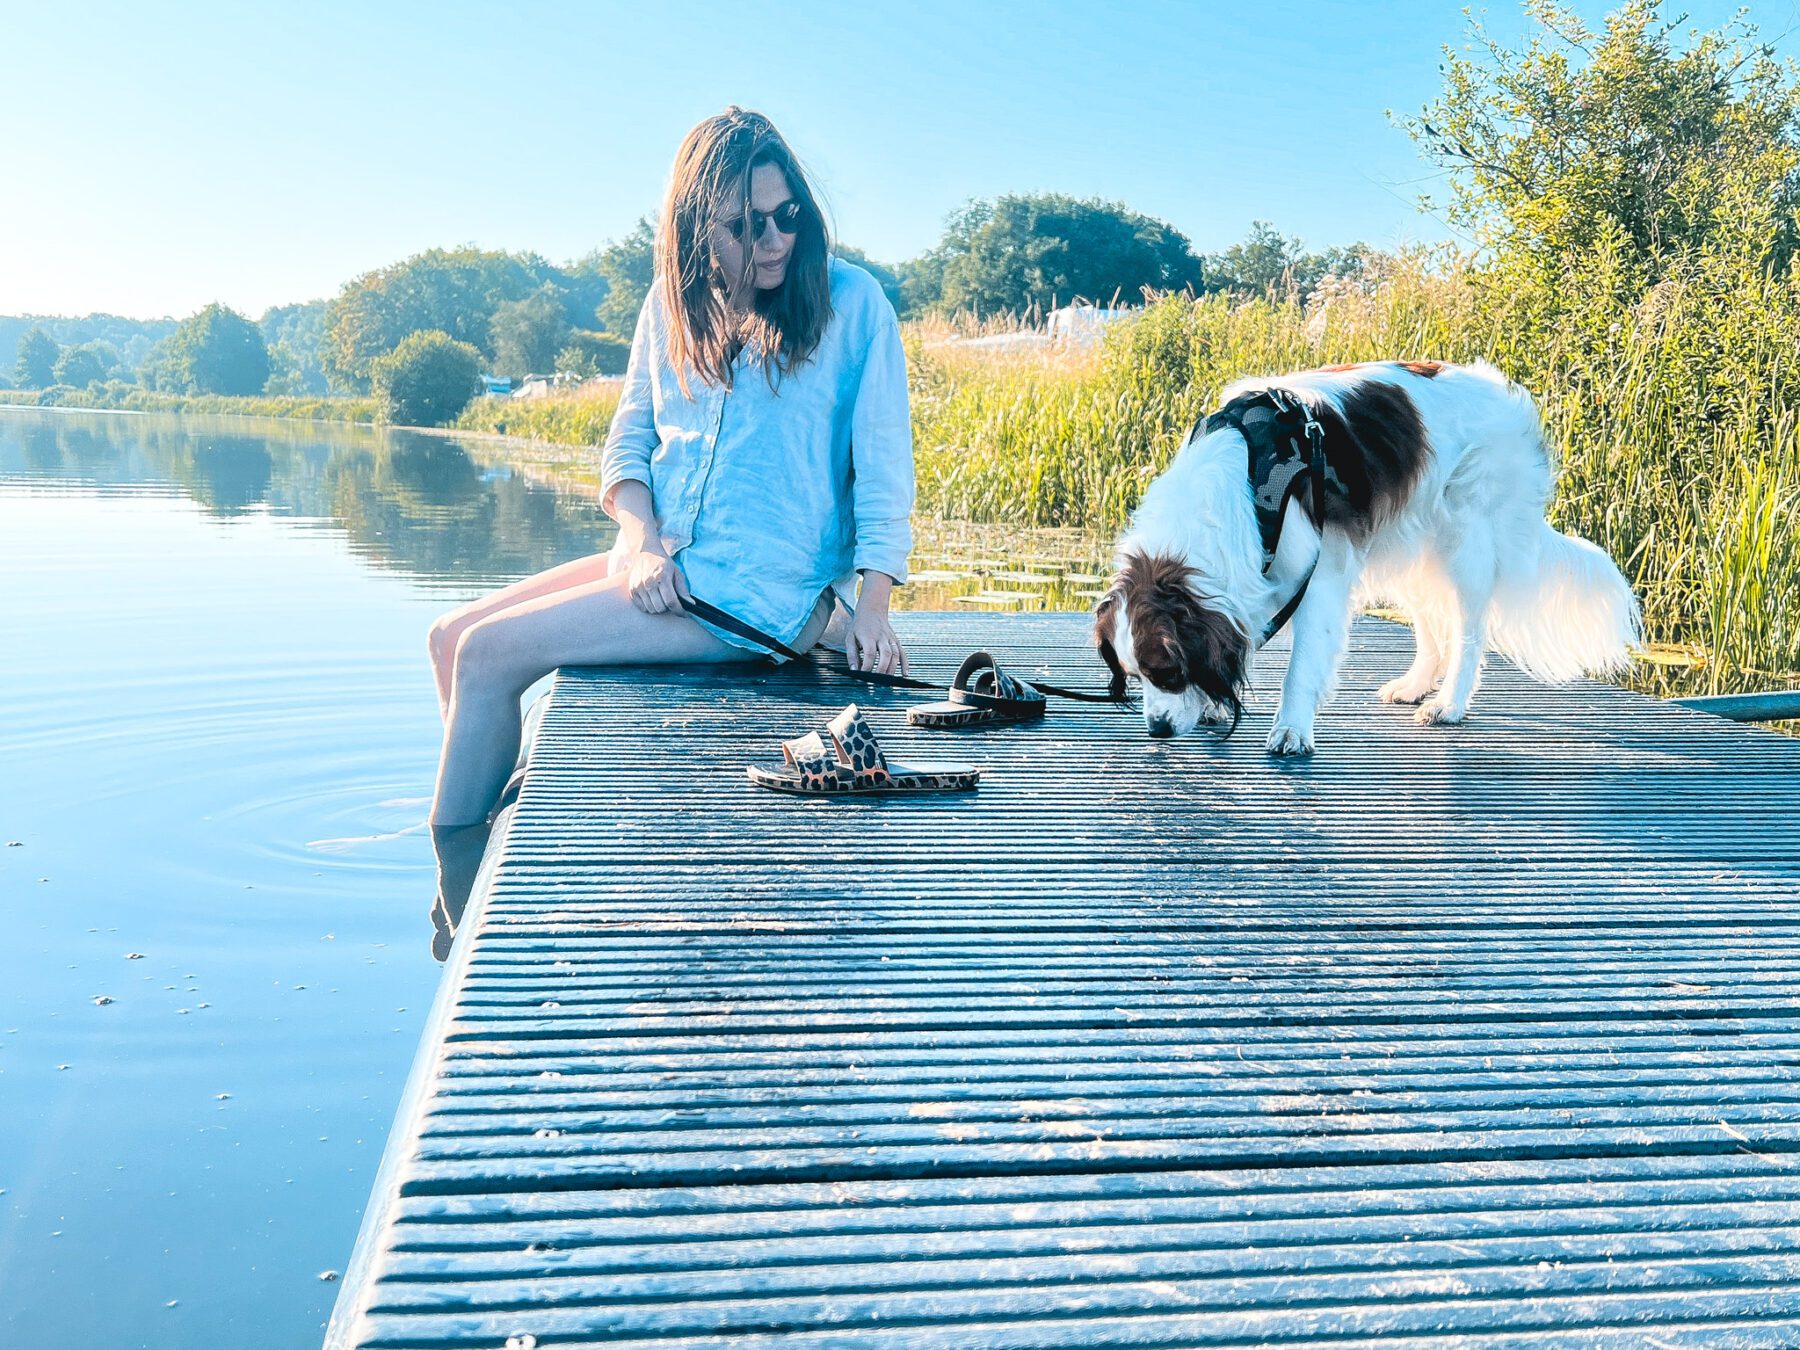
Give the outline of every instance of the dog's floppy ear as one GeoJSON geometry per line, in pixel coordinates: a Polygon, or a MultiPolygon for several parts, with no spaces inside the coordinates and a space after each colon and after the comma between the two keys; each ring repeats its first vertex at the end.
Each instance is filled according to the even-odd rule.
{"type": "Polygon", "coordinates": [[[1110,672],[1107,693],[1115,702],[1124,702],[1126,695],[1126,674],[1120,663],[1112,638],[1116,630],[1116,618],[1123,605],[1123,596],[1116,585],[1102,597],[1095,609],[1094,641],[1100,655],[1110,672]]]}
{"type": "Polygon", "coordinates": [[[1234,721],[1242,715],[1242,697],[1245,686],[1249,644],[1242,630],[1225,614],[1204,605],[1196,604],[1187,609],[1176,628],[1181,640],[1181,663],[1189,682],[1215,704],[1231,712],[1234,721]]]}

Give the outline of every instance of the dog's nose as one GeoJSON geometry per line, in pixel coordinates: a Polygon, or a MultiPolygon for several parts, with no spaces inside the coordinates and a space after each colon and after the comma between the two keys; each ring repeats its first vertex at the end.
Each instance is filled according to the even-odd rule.
{"type": "Polygon", "coordinates": [[[1170,738],[1174,733],[1173,724],[1165,718],[1159,717],[1147,718],[1147,729],[1150,737],[1158,739],[1170,738]]]}

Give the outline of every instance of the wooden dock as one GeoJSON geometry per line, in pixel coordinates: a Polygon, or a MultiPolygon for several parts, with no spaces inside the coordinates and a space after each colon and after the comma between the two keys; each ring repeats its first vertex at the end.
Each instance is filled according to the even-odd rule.
{"type": "MultiPolygon", "coordinates": [[[[1362,1345],[1796,1346],[1800,1329],[1800,742],[1595,684],[1549,691],[1495,667],[1464,728],[1422,728],[1372,697],[1411,650],[1404,629],[1364,620],[1311,762],[1273,762],[1262,750],[1284,654],[1271,652],[1238,737],[1150,742],[1136,713],[1057,701],[1041,726],[971,734],[910,732],[902,710],[920,697],[802,668],[668,676],[565,672],[555,684],[521,789],[462,924],[328,1334],[328,1347],[1362,1345]],[[975,797],[814,801],[752,789],[742,767],[858,700],[895,758],[967,758],[987,770],[975,797]]],[[[945,676],[976,647],[1066,684],[1099,682],[1083,615],[906,615],[897,618],[919,672],[945,676]]]]}

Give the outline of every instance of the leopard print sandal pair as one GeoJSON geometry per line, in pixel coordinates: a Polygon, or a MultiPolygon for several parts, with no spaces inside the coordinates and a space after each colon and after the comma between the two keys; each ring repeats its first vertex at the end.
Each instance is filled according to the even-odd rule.
{"type": "Polygon", "coordinates": [[[981,770],[962,763],[899,764],[887,762],[864,715],[856,704],[850,704],[827,724],[825,737],[816,732],[783,743],[784,764],[779,767],[748,766],[747,773],[751,783],[771,789],[810,795],[882,794],[952,792],[975,789],[981,770]]]}

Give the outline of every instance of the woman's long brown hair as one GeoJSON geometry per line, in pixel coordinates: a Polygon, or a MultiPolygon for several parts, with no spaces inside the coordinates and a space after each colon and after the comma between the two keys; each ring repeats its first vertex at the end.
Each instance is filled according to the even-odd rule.
{"type": "Polygon", "coordinates": [[[656,244],[656,273],[669,317],[668,355],[685,394],[690,371],[710,383],[731,387],[733,358],[743,344],[759,352],[771,384],[809,359],[817,348],[831,316],[828,230],[811,187],[787,144],[765,116],[733,106],[693,127],[677,152],[656,244]],[[750,198],[752,170],[765,162],[780,168],[803,212],[782,284],[770,290],[755,290],[750,198]],[[709,240],[714,225],[740,217],[748,224],[743,236],[744,274],[736,279],[722,277],[709,240]],[[740,318],[729,311],[725,292],[735,279],[737,289],[754,297],[751,310],[740,318]]]}

